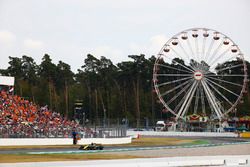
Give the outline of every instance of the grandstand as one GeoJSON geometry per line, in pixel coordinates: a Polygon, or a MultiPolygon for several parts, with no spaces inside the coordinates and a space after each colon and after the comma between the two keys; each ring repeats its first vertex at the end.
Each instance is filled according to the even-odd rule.
{"type": "Polygon", "coordinates": [[[9,77],[1,76],[0,81],[0,116],[0,137],[5,138],[12,137],[16,138],[23,137],[70,137],[73,129],[75,129],[80,132],[87,131],[91,132],[90,128],[89,130],[81,126],[73,120],[68,120],[63,117],[58,113],[52,111],[46,106],[40,106],[36,104],[17,95],[13,95],[14,83],[14,77],[9,77]]]}
{"type": "Polygon", "coordinates": [[[58,113],[49,110],[47,106],[40,106],[34,103],[24,99],[16,95],[12,95],[9,91],[1,90],[0,97],[0,115],[1,113],[0,122],[1,126],[0,127],[0,133],[1,137],[69,137],[74,127],[79,131],[84,131],[86,130],[73,120],[71,121],[64,118],[58,113]]]}

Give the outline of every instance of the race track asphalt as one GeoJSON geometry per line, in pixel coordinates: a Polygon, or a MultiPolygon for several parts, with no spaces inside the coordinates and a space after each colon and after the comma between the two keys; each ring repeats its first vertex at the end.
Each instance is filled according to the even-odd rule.
{"type": "MultiPolygon", "coordinates": [[[[49,152],[47,153],[60,152],[71,152],[78,151],[77,147],[73,146],[72,147],[60,148],[26,148],[28,149],[18,148],[14,149],[0,150],[0,154],[18,154],[37,153],[42,152],[44,153],[49,152]]],[[[222,137],[172,137],[175,138],[187,139],[204,140],[206,141],[212,146],[228,144],[241,143],[243,144],[245,142],[250,142],[250,139],[242,138],[222,137]]],[[[117,150],[118,152],[125,151],[143,150],[147,150],[164,149],[173,148],[173,145],[169,146],[170,145],[163,145],[161,146],[139,146],[135,147],[121,146],[105,146],[104,149],[104,153],[105,151],[105,150],[109,152],[114,152],[117,150]]],[[[157,136],[160,137],[162,136],[157,136]]]]}

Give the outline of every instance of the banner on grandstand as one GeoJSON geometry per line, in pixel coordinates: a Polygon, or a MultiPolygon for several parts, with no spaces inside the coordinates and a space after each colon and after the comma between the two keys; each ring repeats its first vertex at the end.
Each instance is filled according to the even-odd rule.
{"type": "Polygon", "coordinates": [[[15,78],[14,77],[4,76],[0,76],[0,85],[14,86],[14,82],[15,78]]]}

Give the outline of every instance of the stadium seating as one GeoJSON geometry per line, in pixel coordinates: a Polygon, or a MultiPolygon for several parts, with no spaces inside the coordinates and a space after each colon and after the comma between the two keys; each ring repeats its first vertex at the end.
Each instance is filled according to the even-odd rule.
{"type": "Polygon", "coordinates": [[[73,128],[79,131],[82,131],[86,130],[73,120],[71,121],[66,119],[58,113],[52,111],[46,106],[41,107],[34,103],[30,101],[24,99],[19,96],[10,94],[9,92],[2,90],[0,94],[0,137],[60,137],[70,137],[72,132],[73,128]]]}

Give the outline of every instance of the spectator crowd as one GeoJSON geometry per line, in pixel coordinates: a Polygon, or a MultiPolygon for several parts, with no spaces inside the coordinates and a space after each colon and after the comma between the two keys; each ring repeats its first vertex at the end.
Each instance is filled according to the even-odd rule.
{"type": "Polygon", "coordinates": [[[28,100],[26,100],[19,96],[13,94],[8,91],[1,90],[0,95],[0,136],[5,138],[10,137],[70,137],[73,129],[75,129],[78,131],[82,131],[86,130],[75,121],[66,119],[59,113],[51,111],[47,106],[41,107],[34,103],[28,100]]]}

